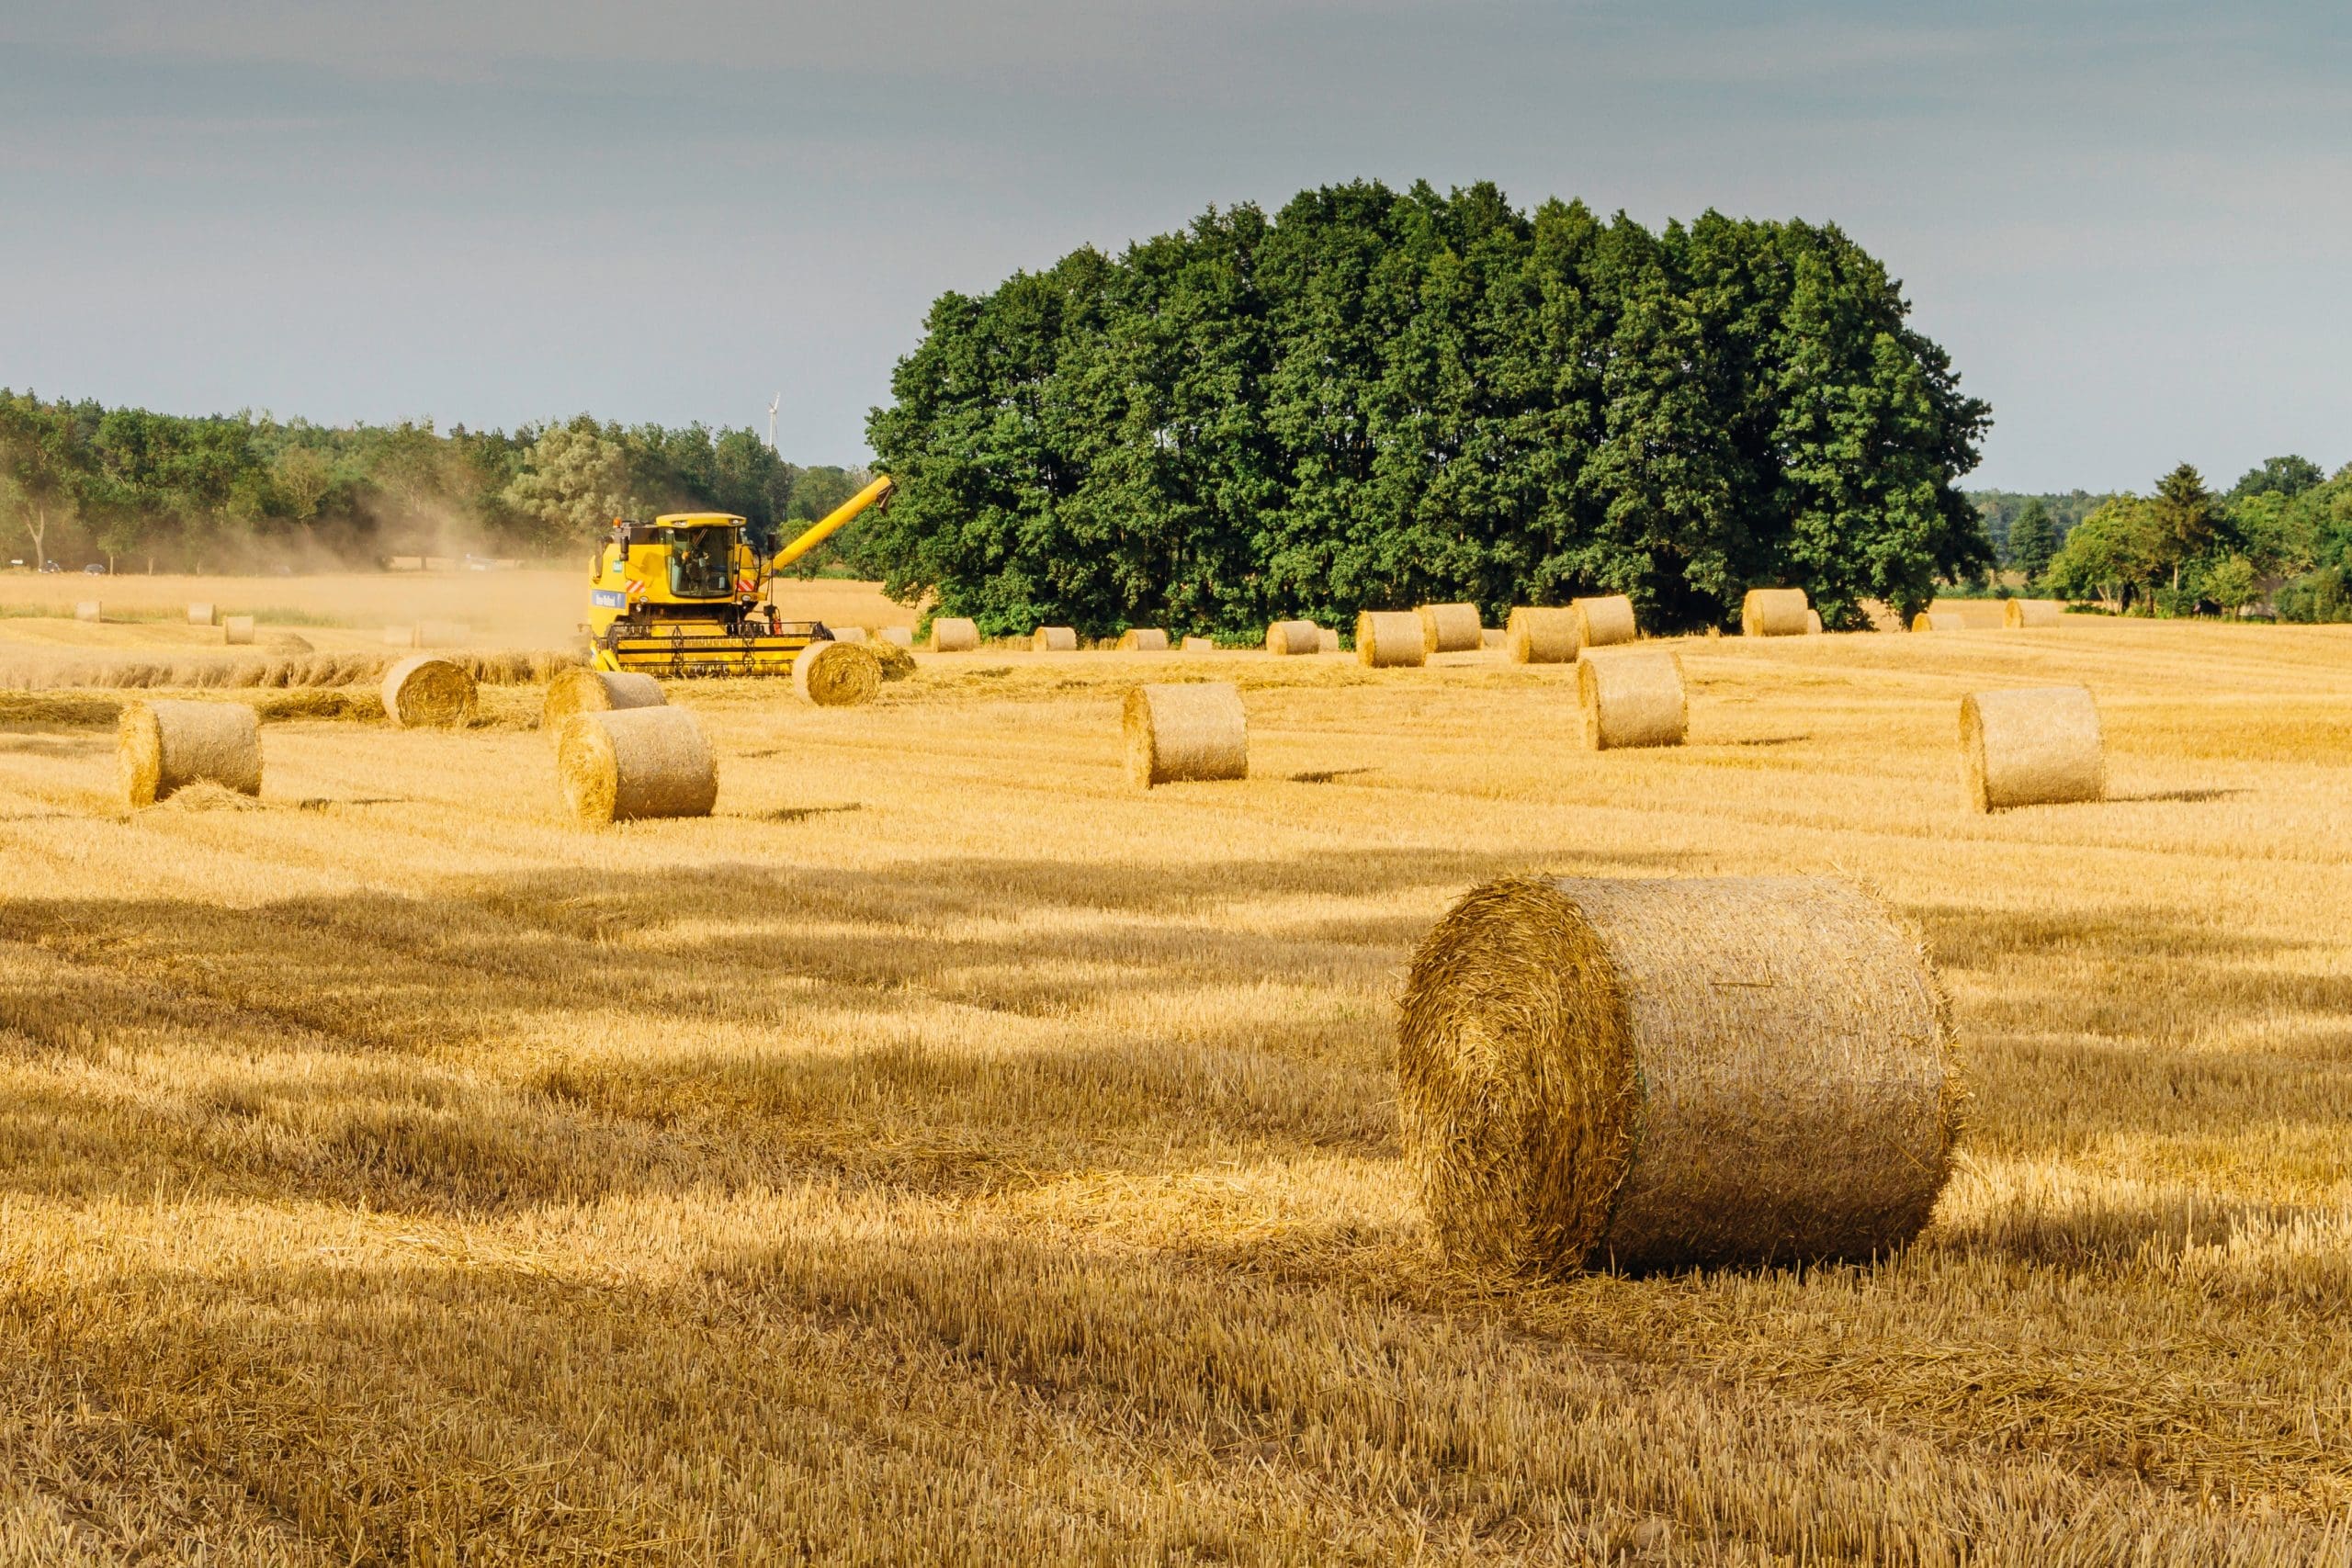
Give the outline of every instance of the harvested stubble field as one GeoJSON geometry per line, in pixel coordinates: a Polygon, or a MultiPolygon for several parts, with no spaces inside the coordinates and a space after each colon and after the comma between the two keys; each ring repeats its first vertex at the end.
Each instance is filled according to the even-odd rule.
{"type": "Polygon", "coordinates": [[[12,874],[0,914],[0,1562],[776,1561],[2306,1562],[2344,1558],[2352,1489],[2352,636],[2076,619],[2049,631],[1685,642],[1690,744],[1669,751],[1579,752],[1573,671],[1466,654],[1380,673],[1337,657],[929,654],[865,708],[815,710],[773,682],[673,687],[711,735],[723,776],[716,817],[590,832],[567,823],[544,736],[273,723],[261,809],[121,811],[107,731],[57,724],[0,735],[0,832],[12,874]],[[1486,1286],[1436,1269],[1399,1160],[1392,1076],[1395,992],[1413,945],[1473,882],[1525,870],[1593,875],[1838,872],[1869,879],[1925,928],[1952,995],[1974,1095],[1962,1167],[1920,1244],[1878,1267],[1486,1286]],[[2113,799],[1980,818],[1962,809],[1956,707],[1976,686],[2075,682],[2099,694],[2113,799]],[[1124,777],[1119,701],[1134,680],[1236,679],[1250,708],[1250,779],[1134,791],[1124,777]]]}

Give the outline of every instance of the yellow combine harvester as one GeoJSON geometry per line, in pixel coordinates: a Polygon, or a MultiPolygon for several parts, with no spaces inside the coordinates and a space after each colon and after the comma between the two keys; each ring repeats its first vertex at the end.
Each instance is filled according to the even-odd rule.
{"type": "Polygon", "coordinates": [[[660,515],[650,525],[618,522],[593,565],[588,629],[598,670],[640,671],[669,677],[787,674],[798,651],[831,634],[820,622],[785,620],[764,592],[777,574],[873,505],[888,503],[894,482],[888,476],[878,479],[765,560],[746,540],[746,519],[725,513],[678,513],[660,515]]]}

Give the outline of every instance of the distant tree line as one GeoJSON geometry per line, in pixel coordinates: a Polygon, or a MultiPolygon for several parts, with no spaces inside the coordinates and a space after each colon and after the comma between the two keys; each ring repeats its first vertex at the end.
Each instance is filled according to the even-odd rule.
{"type": "Polygon", "coordinates": [[[1946,353],[1907,324],[1907,304],[1882,265],[1833,227],[1707,216],[1657,231],[1556,200],[1521,213],[1490,184],[1441,194],[1361,183],[1302,193],[1272,218],[1245,205],[1108,256],[1090,247],[979,296],[943,295],[867,429],[879,466],[901,482],[896,506],[868,537],[891,590],[1008,632],[1051,621],[1102,634],[1133,624],[1242,632],[1277,615],[1347,616],[1362,606],[1469,598],[1493,616],[1511,604],[1625,592],[1660,630],[1732,623],[1750,585],[1804,586],[1833,626],[1863,625],[1865,598],[1910,614],[1947,578],[1981,572],[1994,558],[1976,510],[1953,486],[1974,465],[1990,411],[1962,393],[1946,353]]]}
{"type": "MultiPolygon", "coordinates": [[[[134,570],[247,570],[277,564],[303,568],[379,556],[472,549],[525,556],[564,552],[600,536],[616,515],[641,519],[664,511],[715,510],[743,514],[763,537],[774,541],[796,521],[820,516],[866,480],[863,469],[786,463],[752,431],[603,423],[588,416],[509,432],[437,431],[431,422],[334,427],[249,415],[183,417],[0,389],[0,558],[134,570]]],[[[858,547],[854,529],[802,563],[816,571],[858,547]]]]}

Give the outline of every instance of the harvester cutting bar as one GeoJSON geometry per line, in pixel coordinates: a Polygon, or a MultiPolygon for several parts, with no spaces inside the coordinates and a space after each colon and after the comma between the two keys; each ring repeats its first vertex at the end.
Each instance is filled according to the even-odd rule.
{"type": "Polygon", "coordinates": [[[642,628],[628,632],[617,626],[597,644],[597,666],[670,678],[768,675],[788,672],[797,655],[810,643],[829,636],[820,623],[780,622],[753,635],[733,635],[703,627],[642,628]]]}

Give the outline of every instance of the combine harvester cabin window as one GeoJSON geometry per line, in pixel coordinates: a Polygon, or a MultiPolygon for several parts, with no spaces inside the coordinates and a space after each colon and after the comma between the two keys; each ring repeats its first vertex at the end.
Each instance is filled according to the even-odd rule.
{"type": "Polygon", "coordinates": [[[727,598],[733,591],[732,558],[736,536],[733,528],[719,526],[662,530],[669,547],[670,586],[672,593],[682,598],[727,598]]]}

